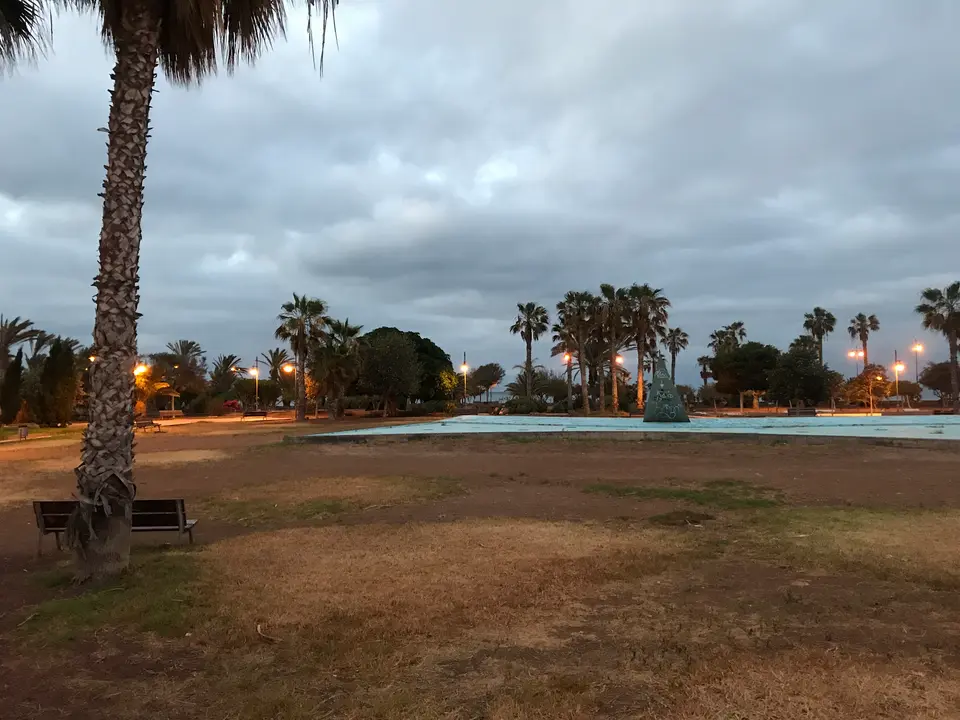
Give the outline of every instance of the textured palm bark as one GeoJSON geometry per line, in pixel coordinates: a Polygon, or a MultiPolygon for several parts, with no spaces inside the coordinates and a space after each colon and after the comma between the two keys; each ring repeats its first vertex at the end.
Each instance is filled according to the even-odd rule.
{"type": "Polygon", "coordinates": [[[302,352],[297,355],[296,392],[297,397],[296,404],[296,422],[302,422],[306,420],[306,389],[305,366],[305,356],[302,352]]]}
{"type": "Polygon", "coordinates": [[[532,398],[532,385],[533,377],[532,354],[532,340],[530,335],[526,335],[524,339],[526,343],[526,359],[525,370],[526,398],[532,398]]]}
{"type": "Polygon", "coordinates": [[[861,338],[862,343],[863,357],[863,367],[866,368],[869,364],[868,343],[865,338],[861,338]]]}
{"type": "Polygon", "coordinates": [[[76,555],[78,580],[114,575],[126,569],[129,563],[132,504],[135,494],[133,479],[134,445],[134,369],[137,355],[138,275],[145,164],[151,98],[156,72],[159,25],[145,2],[126,2],[120,28],[115,37],[116,53],[108,128],[108,157],[104,185],[103,222],[99,246],[100,268],[93,285],[97,288],[93,351],[96,358],[90,369],[89,424],[83,436],[81,463],[75,470],[80,508],[71,518],[67,538],[76,555]]]}
{"type": "Polygon", "coordinates": [[[617,372],[617,361],[616,363],[617,353],[614,347],[612,348],[610,357],[611,367],[611,398],[612,410],[615,414],[619,412],[619,396],[617,372]]]}
{"type": "Polygon", "coordinates": [[[950,359],[951,385],[951,390],[953,398],[953,413],[960,413],[960,368],[958,368],[958,336],[955,331],[951,331],[948,335],[948,340],[950,359]]]}
{"type": "MultiPolygon", "coordinates": [[[[573,368],[572,356],[567,363],[566,371],[567,387],[567,401],[566,405],[568,414],[573,414],[573,396],[572,392],[573,368]]],[[[489,389],[488,391],[488,401],[489,399],[489,389]]]]}
{"type": "Polygon", "coordinates": [[[588,383],[588,368],[584,356],[584,350],[586,346],[586,341],[585,334],[581,332],[578,336],[578,359],[582,398],[582,408],[585,415],[590,415],[590,407],[588,383]]]}
{"type": "Polygon", "coordinates": [[[644,396],[645,392],[644,364],[643,351],[641,347],[641,343],[638,342],[637,359],[637,364],[638,368],[637,375],[638,379],[637,388],[637,406],[639,410],[643,410],[645,400],[644,396]]]}

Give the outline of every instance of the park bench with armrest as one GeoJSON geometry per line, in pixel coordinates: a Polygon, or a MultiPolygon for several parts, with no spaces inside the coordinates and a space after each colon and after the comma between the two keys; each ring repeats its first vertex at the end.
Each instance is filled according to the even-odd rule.
{"type": "MultiPolygon", "coordinates": [[[[189,543],[193,542],[193,529],[197,521],[186,518],[184,499],[146,499],[133,501],[132,532],[177,532],[182,540],[184,536],[189,537],[189,543]]],[[[33,505],[39,533],[37,552],[38,556],[42,554],[42,540],[44,535],[55,534],[58,551],[62,549],[60,535],[66,531],[69,518],[79,503],[75,499],[65,501],[34,501],[33,505]]]]}
{"type": "Polygon", "coordinates": [[[135,431],[142,430],[152,429],[156,432],[162,432],[162,427],[160,424],[149,418],[136,418],[134,427],[135,431]]]}
{"type": "Polygon", "coordinates": [[[249,411],[244,411],[241,417],[241,421],[249,417],[259,417],[266,418],[269,413],[265,410],[251,410],[249,411]]]}

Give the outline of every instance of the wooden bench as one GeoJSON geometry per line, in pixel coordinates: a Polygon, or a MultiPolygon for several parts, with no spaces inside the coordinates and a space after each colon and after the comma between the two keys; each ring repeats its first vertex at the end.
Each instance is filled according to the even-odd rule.
{"type": "Polygon", "coordinates": [[[134,427],[135,431],[140,430],[154,429],[157,432],[162,432],[162,426],[153,420],[148,418],[143,418],[139,419],[135,419],[135,425],[134,427]]]}
{"type": "MultiPolygon", "coordinates": [[[[183,499],[134,500],[132,518],[132,532],[178,532],[182,542],[184,536],[188,537],[191,544],[193,543],[192,531],[197,521],[187,519],[183,499]]],[[[55,534],[57,549],[62,550],[60,535],[66,531],[68,519],[78,505],[76,499],[66,501],[34,501],[33,506],[39,532],[38,538],[37,555],[42,555],[42,539],[45,534],[55,534]]]]}
{"type": "Polygon", "coordinates": [[[266,418],[269,413],[265,410],[252,410],[250,411],[244,411],[241,417],[241,421],[248,417],[259,417],[266,418]]]}
{"type": "Polygon", "coordinates": [[[816,407],[792,407],[787,409],[787,417],[817,417],[818,412],[816,407]]]}
{"type": "Polygon", "coordinates": [[[185,416],[184,415],[182,410],[158,410],[158,416],[162,419],[172,419],[185,416]]]}

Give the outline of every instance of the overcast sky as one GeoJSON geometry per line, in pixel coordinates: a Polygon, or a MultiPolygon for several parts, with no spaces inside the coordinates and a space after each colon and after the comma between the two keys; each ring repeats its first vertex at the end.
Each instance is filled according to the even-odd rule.
{"type": "MultiPolygon", "coordinates": [[[[210,357],[231,351],[247,361],[271,347],[278,308],[294,291],[326,299],[334,315],[366,326],[393,325],[431,337],[458,362],[465,349],[472,365],[496,360],[509,369],[523,357],[522,341],[508,333],[518,301],[538,301],[552,311],[565,290],[647,282],[663,289],[673,303],[670,323],[689,332],[692,347],[679,358],[680,381],[698,382],[695,364],[714,328],[741,319],[751,339],[786,346],[801,330],[803,313],[820,304],[836,313],[840,330],[827,340],[827,363],[848,371],[846,325],[856,312],[876,313],[882,323],[870,355],[886,363],[920,337],[935,358],[946,356],[943,339],[923,333],[912,311],[921,289],[960,280],[960,5],[954,0],[596,0],[592,3],[536,0],[343,0],[338,16],[340,50],[330,51],[322,80],[311,65],[302,14],[289,17],[288,38],[258,64],[185,91],[160,82],[152,119],[143,231],[140,345],[145,354],[181,337],[199,340],[210,357]]],[[[0,81],[0,312],[29,317],[46,330],[90,339],[105,142],[110,64],[92,19],[66,15],[55,20],[55,54],[0,81]]],[[[534,353],[554,368],[546,341],[534,353]]]]}

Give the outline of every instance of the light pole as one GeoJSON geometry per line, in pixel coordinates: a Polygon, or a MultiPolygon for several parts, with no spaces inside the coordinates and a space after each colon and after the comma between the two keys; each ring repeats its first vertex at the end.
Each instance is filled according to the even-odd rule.
{"type": "Polygon", "coordinates": [[[259,374],[258,361],[255,361],[255,367],[250,369],[250,374],[252,374],[255,380],[255,409],[259,412],[259,374]]]}
{"type": "Polygon", "coordinates": [[[293,373],[294,377],[295,391],[294,389],[295,401],[295,407],[298,402],[296,398],[298,393],[297,382],[297,366],[289,363],[282,366],[282,371],[288,374],[293,373]]]}
{"type": "Polygon", "coordinates": [[[919,383],[919,355],[924,349],[923,345],[915,341],[915,343],[912,349],[915,355],[915,380],[918,385],[919,383]]]}
{"type": "Polygon", "coordinates": [[[860,372],[859,367],[859,359],[864,357],[864,353],[863,350],[850,350],[847,354],[849,359],[854,359],[855,363],[856,372],[856,376],[859,376],[860,372]]]}
{"type": "Polygon", "coordinates": [[[901,373],[905,371],[905,365],[897,360],[897,355],[895,350],[895,362],[894,366],[895,378],[895,394],[899,399],[899,377],[901,373]]]}
{"type": "Polygon", "coordinates": [[[465,406],[467,402],[467,379],[469,368],[467,364],[465,351],[463,357],[463,362],[460,369],[463,374],[464,404],[465,406]]]}
{"type": "Polygon", "coordinates": [[[571,353],[567,352],[563,356],[563,360],[566,366],[567,384],[567,406],[568,414],[572,414],[573,410],[572,385],[572,357],[571,353]]]}

